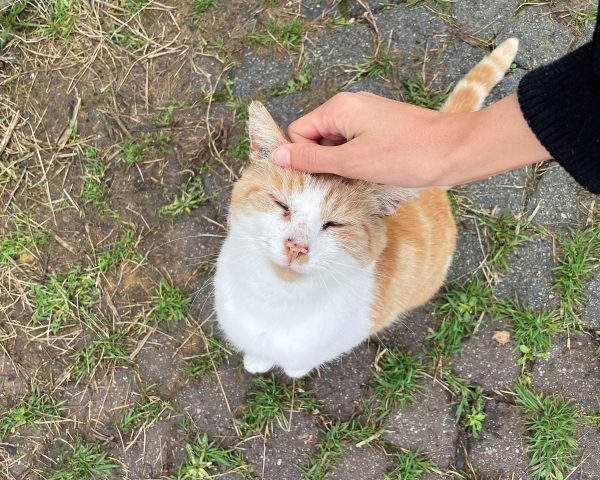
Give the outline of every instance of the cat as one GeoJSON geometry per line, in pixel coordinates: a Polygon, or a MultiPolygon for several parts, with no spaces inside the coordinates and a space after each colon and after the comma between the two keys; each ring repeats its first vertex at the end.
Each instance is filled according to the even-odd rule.
{"type": "MultiPolygon", "coordinates": [[[[428,301],[440,288],[451,263],[456,241],[456,228],[445,188],[408,189],[343,178],[327,174],[309,174],[276,166],[271,159],[272,151],[289,141],[262,104],[253,101],[249,108],[250,162],[233,188],[228,218],[228,234],[220,251],[214,280],[215,304],[218,324],[229,341],[243,353],[244,368],[251,373],[261,373],[280,366],[289,377],[297,378],[350,350],[375,333],[393,324],[397,318],[428,301]]],[[[516,55],[518,39],[508,39],[472,69],[457,85],[441,109],[447,112],[478,111],[492,87],[501,80],[516,55]]]]}

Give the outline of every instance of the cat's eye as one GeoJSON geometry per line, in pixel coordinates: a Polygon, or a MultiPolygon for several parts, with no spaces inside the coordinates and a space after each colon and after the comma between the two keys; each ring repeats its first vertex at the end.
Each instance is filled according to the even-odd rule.
{"type": "Polygon", "coordinates": [[[287,216],[291,214],[290,209],[285,203],[281,202],[274,198],[273,197],[274,202],[283,210],[285,216],[287,216]]]}
{"type": "Polygon", "coordinates": [[[332,221],[327,221],[329,222],[325,222],[322,227],[322,230],[326,230],[330,228],[342,227],[345,226],[344,224],[332,221]]]}

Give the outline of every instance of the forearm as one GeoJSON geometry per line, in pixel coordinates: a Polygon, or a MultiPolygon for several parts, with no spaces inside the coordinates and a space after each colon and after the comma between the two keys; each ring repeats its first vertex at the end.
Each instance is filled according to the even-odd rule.
{"type": "Polygon", "coordinates": [[[447,140],[448,157],[447,167],[441,170],[442,176],[434,181],[435,184],[450,186],[470,182],[547,159],[552,157],[531,130],[522,113],[515,93],[478,112],[464,114],[452,115],[440,122],[440,128],[447,130],[442,134],[447,140]]]}

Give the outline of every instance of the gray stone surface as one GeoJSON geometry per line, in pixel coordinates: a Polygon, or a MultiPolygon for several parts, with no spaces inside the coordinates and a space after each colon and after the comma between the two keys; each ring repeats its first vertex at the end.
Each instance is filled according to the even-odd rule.
{"type": "Polygon", "coordinates": [[[384,438],[398,447],[409,449],[419,449],[420,452],[429,457],[442,467],[449,467],[453,462],[458,434],[454,418],[454,410],[448,399],[448,395],[445,389],[438,384],[429,380],[422,382],[422,389],[416,396],[413,403],[404,408],[399,407],[390,413],[386,420],[384,438]]]}
{"type": "Polygon", "coordinates": [[[580,458],[581,465],[578,470],[579,478],[581,480],[597,480],[600,476],[600,427],[590,425],[581,428],[578,437],[582,450],[580,458]]]}
{"type": "Polygon", "coordinates": [[[28,393],[28,388],[19,375],[12,360],[4,352],[0,356],[0,412],[8,409],[14,406],[18,401],[28,393]]]}
{"type": "Polygon", "coordinates": [[[301,0],[302,12],[305,17],[310,20],[316,19],[322,16],[326,16],[333,13],[337,13],[338,0],[301,0]]]}
{"type": "Polygon", "coordinates": [[[285,131],[291,122],[292,122],[309,111],[304,106],[303,98],[305,94],[302,92],[294,92],[286,95],[273,96],[266,100],[265,105],[279,126],[285,131]]]}
{"type": "Polygon", "coordinates": [[[392,86],[390,82],[376,77],[368,76],[350,84],[344,87],[343,91],[357,92],[364,91],[389,98],[398,99],[398,93],[395,94],[392,86]]]}
{"type": "Polygon", "coordinates": [[[318,374],[312,378],[309,386],[322,406],[322,410],[326,413],[341,421],[348,420],[352,415],[361,413],[365,403],[370,397],[374,385],[373,372],[373,363],[376,352],[375,346],[364,343],[350,352],[320,368],[318,374]]]}
{"type": "Polygon", "coordinates": [[[556,336],[547,360],[536,360],[532,373],[532,387],[547,393],[558,393],[571,400],[579,407],[594,412],[600,411],[600,361],[596,353],[598,345],[590,335],[572,332],[569,340],[564,336],[556,336]]]}
{"type": "Polygon", "coordinates": [[[486,415],[479,438],[472,440],[469,461],[477,473],[483,478],[514,479],[523,479],[527,478],[528,457],[525,450],[526,436],[525,428],[519,414],[519,409],[506,403],[494,400],[489,400],[486,405],[485,411],[486,415]]]}
{"type": "Polygon", "coordinates": [[[312,68],[313,76],[313,83],[317,84],[327,79],[336,81],[340,83],[348,81],[356,75],[356,66],[367,63],[374,53],[375,45],[371,31],[365,25],[349,25],[335,28],[327,34],[313,39],[307,39],[305,46],[307,63],[312,68]]]}
{"type": "Polygon", "coordinates": [[[433,301],[408,313],[404,316],[397,320],[395,324],[377,335],[376,338],[384,347],[395,347],[405,351],[413,355],[418,355],[430,349],[432,345],[427,336],[429,333],[438,323],[434,316],[435,305],[433,301]]]}
{"type": "Polygon", "coordinates": [[[233,91],[235,96],[245,100],[249,99],[259,91],[276,88],[282,88],[286,86],[289,80],[294,79],[294,70],[295,64],[293,59],[289,56],[285,56],[277,58],[272,55],[261,54],[251,51],[244,54],[241,66],[236,72],[233,77],[233,91]]]}
{"type": "Polygon", "coordinates": [[[600,330],[600,266],[597,266],[593,274],[592,278],[587,281],[584,291],[585,300],[583,305],[582,322],[586,327],[591,329],[600,330]]]}
{"type": "Polygon", "coordinates": [[[328,477],[329,480],[348,480],[352,479],[369,480],[381,480],[384,476],[386,471],[392,467],[393,463],[391,459],[382,449],[372,447],[367,445],[360,447],[350,446],[337,462],[334,470],[328,477]]]}
{"type": "Polygon", "coordinates": [[[500,32],[510,19],[521,3],[520,0],[499,0],[492,2],[484,0],[469,0],[454,2],[454,15],[461,25],[462,29],[475,36],[483,39],[488,40],[500,32]]]}
{"type": "Polygon", "coordinates": [[[484,232],[478,231],[477,221],[472,218],[462,218],[457,224],[458,229],[457,244],[456,250],[447,277],[447,281],[464,283],[469,279],[471,275],[479,269],[484,258],[485,254],[480,236],[484,232]]]}
{"type": "Polygon", "coordinates": [[[511,330],[507,321],[484,321],[473,337],[464,341],[462,351],[451,358],[452,372],[480,386],[486,391],[510,389],[518,380],[521,369],[516,363],[519,356],[515,351],[515,343],[512,339],[503,345],[494,339],[494,333],[499,331],[504,332],[511,330]]]}
{"type": "Polygon", "coordinates": [[[292,417],[288,430],[284,430],[275,422],[271,438],[253,437],[244,444],[246,458],[254,465],[255,472],[259,474],[262,480],[300,480],[304,478],[296,466],[305,464],[309,455],[315,451],[321,439],[321,435],[310,415],[296,412],[292,417]]]}
{"type": "Polygon", "coordinates": [[[531,5],[523,7],[520,11],[499,34],[497,40],[499,42],[510,37],[517,37],[520,42],[520,47],[516,58],[516,62],[529,68],[533,68],[550,62],[562,56],[567,52],[573,37],[571,30],[564,24],[554,20],[544,5],[531,5]]]}
{"type": "Polygon", "coordinates": [[[592,40],[595,27],[595,24],[592,22],[588,22],[588,23],[584,28],[579,37],[577,42],[576,47],[577,48],[591,41],[592,40]]]}
{"type": "Polygon", "coordinates": [[[522,209],[524,192],[527,176],[526,168],[522,168],[491,177],[460,188],[459,191],[467,197],[467,201],[473,209],[488,212],[495,210],[500,211],[508,210],[514,215],[518,214],[522,209]]]}
{"type": "Polygon", "coordinates": [[[548,240],[541,238],[536,238],[518,246],[515,252],[508,257],[510,270],[504,273],[494,288],[495,297],[513,299],[517,296],[521,302],[532,309],[541,310],[550,310],[558,307],[560,301],[559,296],[551,289],[554,278],[552,270],[555,266],[553,247],[548,240]]]}
{"type": "Polygon", "coordinates": [[[566,231],[570,227],[581,227],[585,225],[587,216],[582,210],[579,203],[578,193],[582,190],[575,181],[566,171],[555,163],[542,177],[536,190],[529,201],[525,215],[530,218],[534,214],[533,221],[551,231],[566,231]]]}

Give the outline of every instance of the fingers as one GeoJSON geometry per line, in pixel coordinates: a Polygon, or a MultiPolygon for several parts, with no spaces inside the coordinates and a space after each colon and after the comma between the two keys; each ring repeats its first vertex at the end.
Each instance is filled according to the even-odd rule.
{"type": "Polygon", "coordinates": [[[274,152],[273,157],[275,163],[283,167],[299,170],[311,173],[331,173],[346,176],[352,176],[347,167],[349,157],[352,149],[349,143],[338,146],[324,146],[313,143],[304,143],[288,144],[280,147],[274,152]]]}

